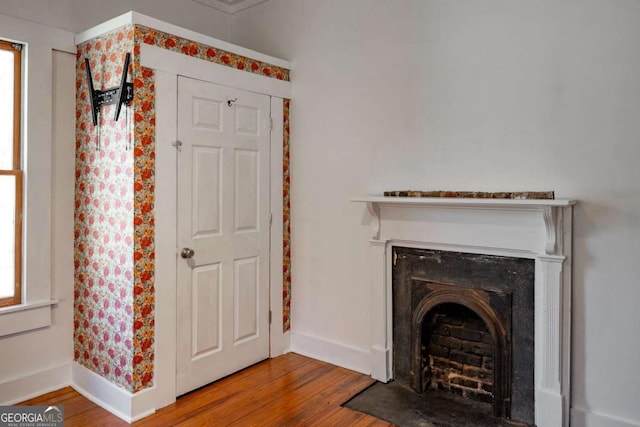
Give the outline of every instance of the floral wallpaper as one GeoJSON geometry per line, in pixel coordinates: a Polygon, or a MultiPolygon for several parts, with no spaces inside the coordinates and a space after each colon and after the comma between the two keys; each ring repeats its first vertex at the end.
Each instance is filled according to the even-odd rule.
{"type": "MultiPolygon", "coordinates": [[[[147,43],[245,71],[287,81],[289,77],[288,70],[141,26],[130,25],[78,45],[76,71],[76,171],[74,229],[75,273],[74,296],[74,360],[130,392],[136,392],[153,385],[154,341],[154,273],[155,98],[154,71],[140,66],[139,58],[140,43],[147,43]],[[84,58],[89,58],[95,89],[100,91],[119,85],[126,52],[132,52],[129,79],[134,88],[134,99],[128,107],[123,107],[118,122],[113,119],[115,105],[101,107],[100,126],[93,126],[84,58]]],[[[283,315],[284,331],[290,330],[290,275],[289,120],[290,100],[284,100],[283,174],[284,178],[284,248],[283,315]]]]}
{"type": "Polygon", "coordinates": [[[284,99],[283,116],[283,332],[289,331],[291,327],[290,319],[291,297],[291,225],[290,220],[291,216],[290,209],[290,100],[284,99]]]}
{"type": "Polygon", "coordinates": [[[118,86],[126,52],[133,51],[133,27],[125,27],[118,31],[95,39],[78,46],[76,74],[76,151],[75,236],[74,331],[74,360],[131,392],[134,388],[132,363],[134,344],[132,317],[134,310],[133,279],[134,275],[133,236],[134,189],[132,184],[133,176],[133,152],[130,148],[131,127],[126,119],[131,115],[130,108],[123,108],[118,123],[113,120],[114,106],[104,106],[99,116],[100,126],[93,126],[88,87],[85,71],[85,58],[89,58],[95,89],[100,90],[118,86]]]}
{"type": "Polygon", "coordinates": [[[134,46],[133,76],[134,96],[133,104],[135,108],[134,121],[134,140],[133,187],[134,193],[133,208],[134,245],[133,258],[135,266],[134,270],[133,293],[134,297],[133,316],[134,349],[133,362],[133,370],[134,392],[152,384],[154,352],[153,344],[154,328],[154,260],[155,256],[154,235],[155,148],[155,91],[153,70],[141,67],[139,61],[139,43],[134,46]]]}
{"type": "Polygon", "coordinates": [[[140,39],[143,43],[153,45],[176,52],[195,57],[248,72],[278,79],[280,80],[289,81],[289,70],[259,61],[248,58],[240,55],[168,34],[160,31],[137,25],[136,28],[136,39],[140,39]]]}

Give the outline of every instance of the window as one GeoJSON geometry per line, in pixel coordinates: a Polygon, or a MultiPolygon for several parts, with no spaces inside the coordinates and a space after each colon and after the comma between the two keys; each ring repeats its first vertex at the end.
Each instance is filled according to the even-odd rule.
{"type": "Polygon", "coordinates": [[[21,45],[0,40],[0,307],[21,304],[22,238],[22,190],[23,174],[21,167],[21,86],[22,67],[21,45]]]}
{"type": "MultiPolygon", "coordinates": [[[[10,94],[9,100],[19,101],[18,105],[11,105],[13,120],[6,121],[7,114],[0,114],[0,131],[11,130],[9,142],[5,139],[0,140],[0,152],[10,151],[8,167],[0,164],[0,179],[6,187],[0,188],[0,213],[9,211],[9,220],[0,218],[0,251],[8,246],[12,260],[8,263],[5,254],[0,255],[1,266],[9,266],[11,297],[3,297],[0,309],[0,337],[51,327],[54,310],[58,310],[60,318],[71,315],[73,288],[73,241],[74,137],[75,57],[77,49],[71,32],[5,15],[0,12],[0,38],[19,42],[23,48],[18,51],[9,43],[3,43],[0,49],[4,62],[10,53],[14,69],[9,68],[12,83],[7,91],[0,86],[0,100],[10,94]],[[15,132],[19,123],[21,135],[15,132]],[[13,111],[20,113],[20,117],[13,115],[13,111]],[[22,79],[19,84],[14,76],[22,79]],[[21,88],[20,94],[13,91],[21,88]],[[16,236],[16,229],[22,236],[16,236]]],[[[0,276],[0,290],[4,280],[0,276]]]]}

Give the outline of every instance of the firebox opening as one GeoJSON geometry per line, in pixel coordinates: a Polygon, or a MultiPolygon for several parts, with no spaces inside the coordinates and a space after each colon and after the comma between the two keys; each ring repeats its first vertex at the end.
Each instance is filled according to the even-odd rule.
{"type": "Polygon", "coordinates": [[[436,390],[454,394],[477,402],[494,403],[494,370],[495,342],[484,322],[474,311],[460,304],[447,303],[436,306],[428,313],[423,321],[421,354],[422,368],[422,391],[436,390]]]}
{"type": "MultiPolygon", "coordinates": [[[[461,397],[471,402],[482,402],[492,404],[494,416],[498,418],[510,418],[511,408],[511,355],[510,322],[496,311],[497,305],[486,303],[493,297],[502,301],[505,315],[511,313],[510,294],[480,290],[473,290],[456,285],[428,282],[422,288],[426,293],[415,306],[412,325],[413,355],[411,363],[412,367],[412,386],[417,393],[422,393],[426,389],[432,389],[435,381],[435,388],[461,397]],[[448,353],[447,357],[440,356],[431,358],[428,349],[432,347],[441,354],[448,353]],[[438,321],[442,321],[441,333],[437,334],[433,328],[438,321]],[[492,376],[484,376],[490,364],[492,376]],[[449,343],[448,348],[436,343],[449,343]],[[434,348],[434,344],[445,348],[434,348]],[[488,340],[488,335],[492,343],[483,342],[488,340]]],[[[413,293],[416,297],[423,292],[413,293]]]]}
{"type": "Polygon", "coordinates": [[[534,261],[527,259],[394,246],[392,276],[393,336],[393,379],[410,389],[428,403],[429,410],[439,408],[435,415],[429,415],[429,421],[441,420],[451,409],[441,403],[449,399],[468,406],[458,414],[473,423],[478,415],[492,417],[494,425],[501,419],[506,423],[520,422],[525,425],[534,425],[534,333],[533,329],[534,297],[534,261]]]}

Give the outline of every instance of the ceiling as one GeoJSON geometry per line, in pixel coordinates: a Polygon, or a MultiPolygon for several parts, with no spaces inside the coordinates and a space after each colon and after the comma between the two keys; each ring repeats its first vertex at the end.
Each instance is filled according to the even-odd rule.
{"type": "Polygon", "coordinates": [[[240,11],[256,5],[268,1],[266,0],[193,0],[193,1],[213,8],[224,12],[230,14],[234,14],[240,11]]]}

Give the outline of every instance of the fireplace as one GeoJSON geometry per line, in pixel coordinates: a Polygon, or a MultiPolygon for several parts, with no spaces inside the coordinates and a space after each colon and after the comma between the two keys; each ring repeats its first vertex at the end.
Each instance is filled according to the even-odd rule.
{"type": "Polygon", "coordinates": [[[527,424],[534,424],[534,261],[526,259],[393,246],[392,250],[393,360],[394,379],[408,386],[417,393],[428,391],[450,394],[462,397],[479,409],[483,406],[496,417],[514,420],[527,424]]]}
{"type": "Polygon", "coordinates": [[[570,377],[572,207],[577,201],[565,199],[537,200],[461,199],[365,196],[352,199],[366,204],[371,233],[370,295],[371,305],[371,376],[382,382],[403,382],[414,390],[430,395],[432,390],[460,395],[487,406],[494,415],[544,427],[569,426],[570,377]],[[526,278],[526,298],[521,293],[524,285],[508,280],[503,284],[481,278],[493,275],[508,277],[514,264],[522,269],[516,276],[526,278]],[[406,255],[410,268],[403,289],[396,289],[396,280],[402,273],[395,270],[406,255]],[[513,264],[497,273],[481,269],[484,262],[513,264]],[[480,339],[443,340],[451,335],[453,329],[465,325],[454,333],[480,339]],[[455,269],[447,269],[450,255],[458,259],[455,269]],[[524,300],[530,305],[525,309],[520,305],[524,300]],[[403,328],[394,327],[402,321],[406,321],[403,328]],[[438,264],[437,258],[448,260],[438,264]],[[403,334],[402,330],[416,332],[403,334]]]}

